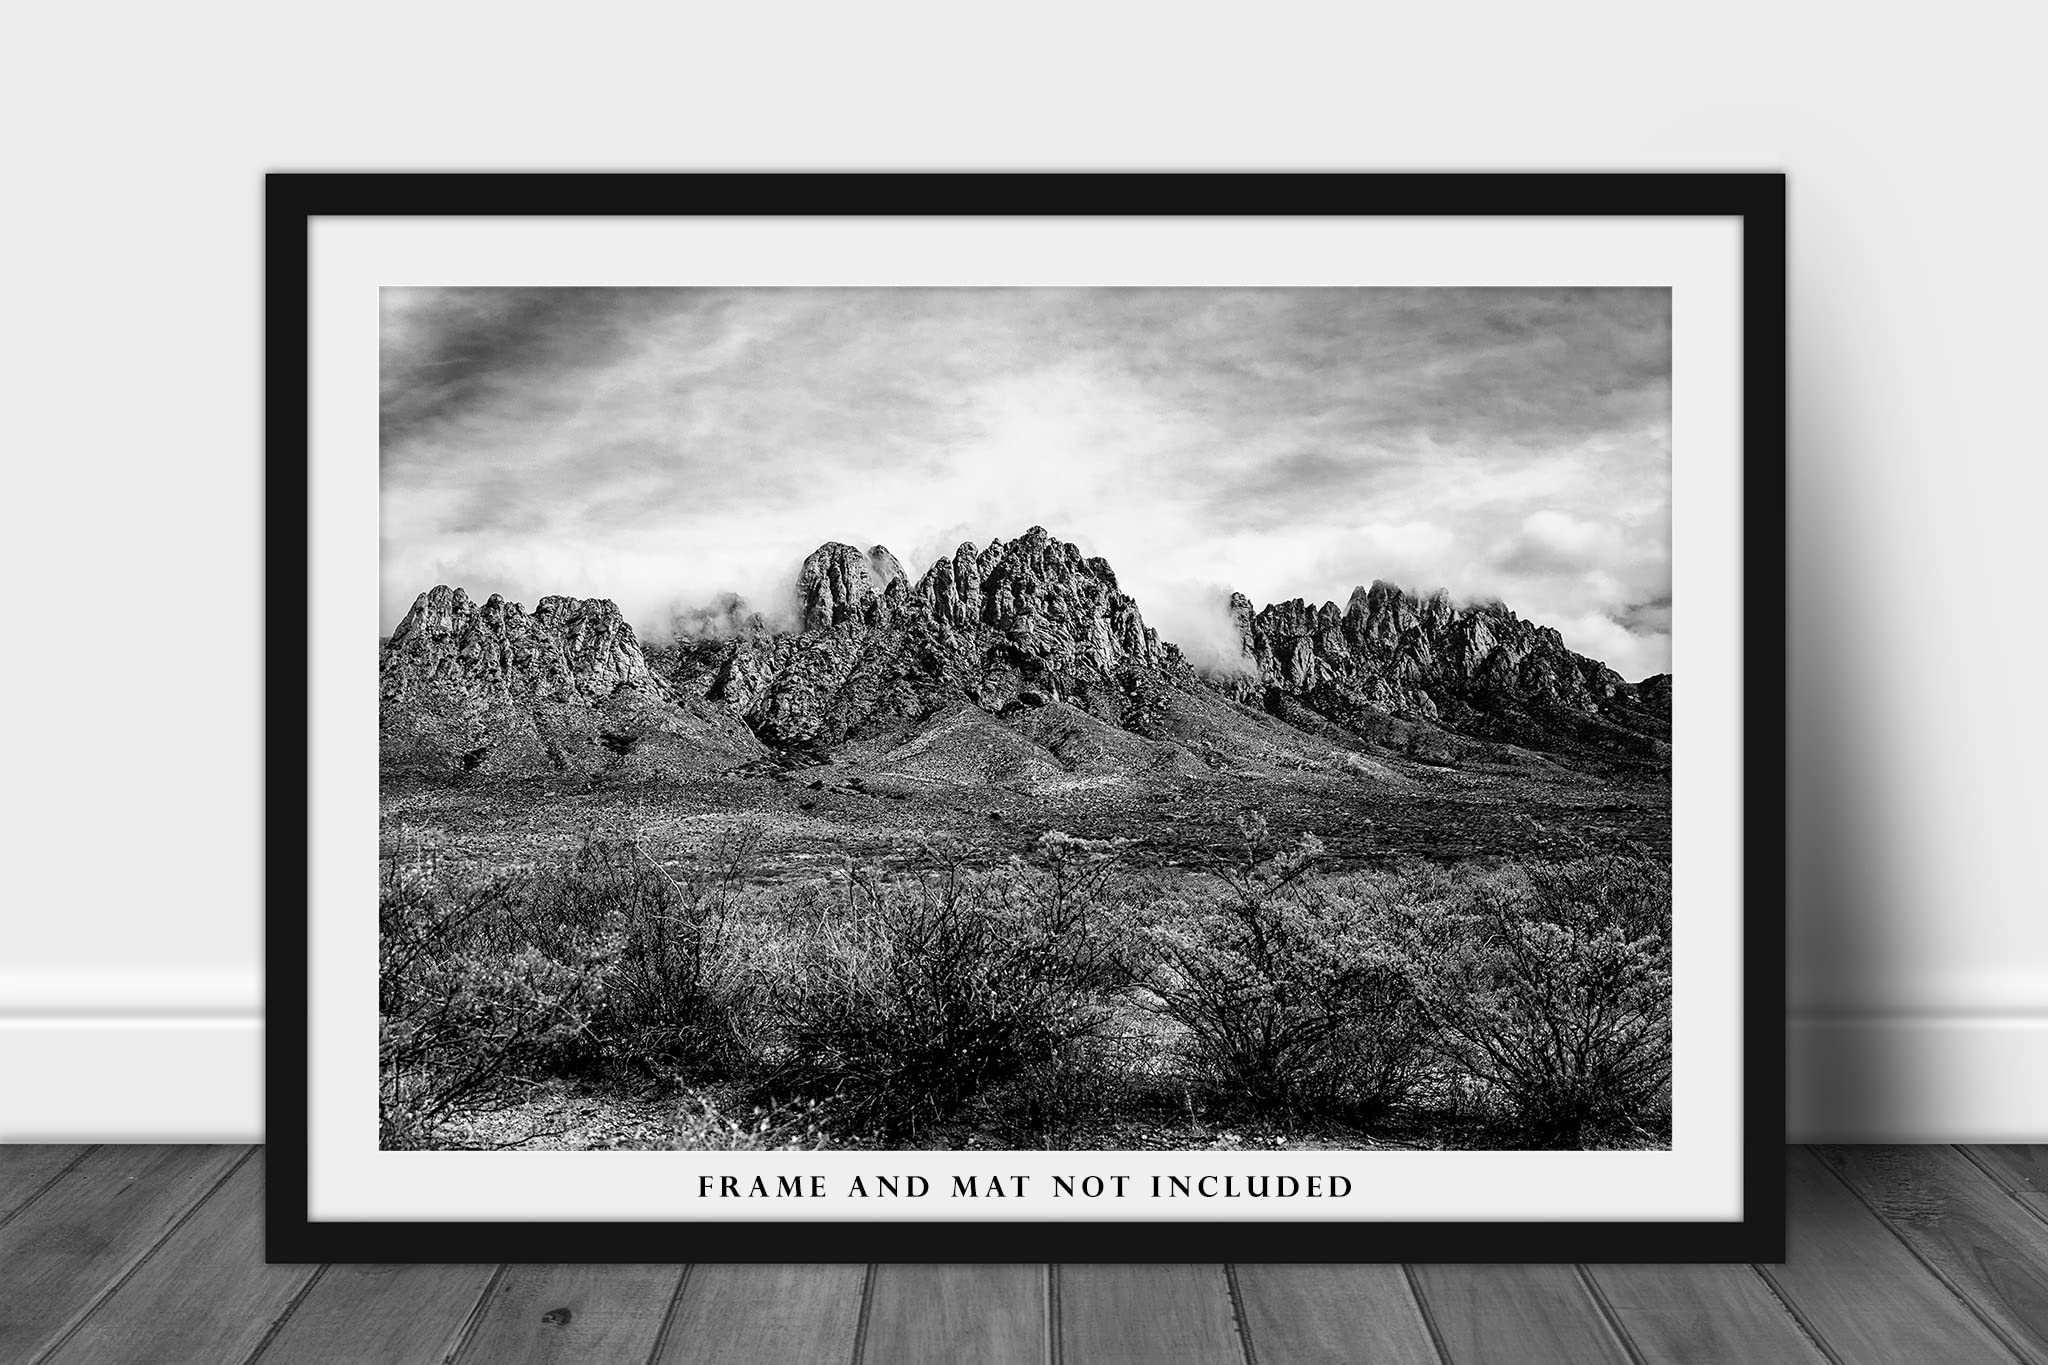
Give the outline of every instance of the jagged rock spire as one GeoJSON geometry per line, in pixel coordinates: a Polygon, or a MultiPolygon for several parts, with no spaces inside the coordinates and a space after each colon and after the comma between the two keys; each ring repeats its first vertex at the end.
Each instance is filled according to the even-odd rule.
{"type": "Polygon", "coordinates": [[[611,600],[544,597],[532,613],[494,593],[479,605],[462,589],[441,585],[421,594],[385,644],[380,667],[380,743],[384,768],[430,778],[551,777],[585,781],[598,772],[622,770],[640,777],[733,767],[761,754],[760,744],[729,711],[682,698],[652,669],[632,628],[611,600]]]}
{"type": "Polygon", "coordinates": [[[893,589],[900,592],[908,587],[904,572],[893,554],[879,544],[864,553],[852,545],[834,542],[823,545],[806,558],[798,577],[797,593],[801,624],[808,631],[869,622],[882,601],[893,589]]]}
{"type": "Polygon", "coordinates": [[[441,585],[421,594],[389,638],[380,669],[382,690],[385,696],[404,697],[431,686],[474,688],[508,699],[566,702],[599,702],[622,688],[638,688],[658,696],[666,687],[650,668],[633,630],[610,599],[543,598],[533,613],[495,593],[479,605],[462,589],[441,585]]]}
{"type": "Polygon", "coordinates": [[[1503,715],[1513,718],[1508,731],[1527,731],[1526,719],[1538,710],[1603,718],[1650,737],[1668,737],[1669,687],[1633,687],[1602,663],[1569,651],[1556,629],[1524,621],[1498,601],[1455,607],[1446,591],[1420,596],[1383,580],[1355,588],[1341,612],[1333,602],[1316,607],[1298,598],[1253,611],[1243,594],[1232,594],[1230,610],[1259,679],[1232,689],[1242,697],[1267,689],[1307,700],[1318,711],[1336,718],[1368,711],[1492,733],[1503,715]]]}
{"type": "Polygon", "coordinates": [[[993,710],[1056,699],[1113,711],[1127,702],[1125,681],[1134,673],[1188,672],[1177,651],[1159,641],[1106,562],[1034,526],[1011,542],[996,538],[980,549],[969,541],[933,563],[912,585],[888,550],[828,542],[806,558],[798,580],[799,634],[793,639],[736,646],[730,664],[712,686],[716,695],[738,707],[759,732],[779,742],[828,743],[865,728],[966,699],[993,710]]]}

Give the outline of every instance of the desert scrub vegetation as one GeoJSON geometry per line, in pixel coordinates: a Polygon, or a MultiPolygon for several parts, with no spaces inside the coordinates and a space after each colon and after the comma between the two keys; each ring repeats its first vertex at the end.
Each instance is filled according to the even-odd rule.
{"type": "Polygon", "coordinates": [[[1438,1058],[1496,1096],[1536,1146],[1577,1147],[1591,1139],[1644,1135],[1669,1120],[1671,948],[1671,885],[1668,869],[1640,857],[1603,855],[1557,864],[1521,865],[1458,882],[1419,878],[1395,892],[1399,950],[1407,957],[1418,1009],[1438,1058]]]}
{"type": "Polygon", "coordinates": [[[952,1117],[993,1086],[1025,1078],[1051,1093],[1073,1072],[1086,1044],[1103,1034],[1111,1017],[1110,998],[1129,981],[1128,938],[1120,908],[1105,891],[1121,850],[1052,832],[1038,840],[1031,853],[987,872],[969,868],[956,841],[931,841],[912,866],[890,879],[850,864],[844,872],[845,910],[801,945],[777,994],[782,1062],[764,1081],[765,1095],[804,1095],[828,1104],[851,1126],[890,1141],[916,1137],[922,1129],[952,1117]]]}
{"type": "Polygon", "coordinates": [[[1203,872],[1134,867],[1126,844],[1046,832],[1005,862],[976,864],[960,840],[935,835],[801,882],[759,882],[757,833],[737,827],[692,857],[653,849],[630,831],[594,831],[577,846],[518,868],[468,866],[400,830],[387,838],[381,884],[381,1130],[384,1146],[517,1145],[544,1127],[486,1121],[494,1111],[546,1112],[533,1098],[565,1083],[595,1094],[673,1097],[673,1146],[1123,1145],[1133,1124],[1150,1125],[1147,1145],[1201,1144],[1204,1120],[1319,1133],[1333,1146],[1361,1133],[1394,1133],[1423,1146],[1660,1145],[1669,1138],[1670,877],[1664,865],[1632,851],[1535,862],[1327,874],[1313,837],[1280,838],[1251,815],[1235,848],[1203,872]]]}
{"type": "Polygon", "coordinates": [[[433,1146],[436,1135],[465,1114],[513,1105],[543,1076],[625,1073],[686,1078],[721,1074],[745,1062],[750,1033],[743,1020],[762,978],[745,942],[754,926],[739,915],[755,835],[743,830],[732,833],[708,858],[676,871],[661,866],[635,838],[591,836],[562,858],[506,872],[450,863],[440,850],[399,833],[382,859],[380,907],[380,1138],[385,1147],[433,1146]]]}
{"type": "Polygon", "coordinates": [[[1235,857],[1211,873],[1221,890],[1202,905],[1168,901],[1152,911],[1150,970],[1146,978],[1152,1006],[1185,1030],[1184,1059],[1197,1083],[1258,1113],[1293,1118],[1317,1113],[1356,1118],[1378,1117],[1398,1106],[1418,1078],[1423,1049],[1414,987],[1383,909],[1370,898],[1338,896],[1313,873],[1323,846],[1311,834],[1286,847],[1275,847],[1263,818],[1252,814],[1240,822],[1242,844],[1235,857]]]}

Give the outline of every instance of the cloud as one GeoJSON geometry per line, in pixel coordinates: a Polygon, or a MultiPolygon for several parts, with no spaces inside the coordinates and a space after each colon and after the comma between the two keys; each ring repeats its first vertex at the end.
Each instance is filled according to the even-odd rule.
{"type": "Polygon", "coordinates": [[[1614,524],[1594,519],[1582,519],[1561,511],[1548,509],[1534,512],[1524,519],[1520,533],[1501,560],[1504,568],[1534,574],[1569,574],[1595,571],[1614,560],[1621,549],[1621,533],[1614,524]]]}
{"type": "Polygon", "coordinates": [[[1627,679],[1635,681],[1669,670],[1670,641],[1668,632],[1632,630],[1609,615],[1594,613],[1572,618],[1553,619],[1547,623],[1555,626],[1569,646],[1578,652],[1600,660],[1627,679]]]}
{"type": "Polygon", "coordinates": [[[734,590],[759,605],[780,603],[803,556],[824,540],[888,544],[914,577],[942,553],[1040,524],[1108,560],[1166,638],[1202,636],[1230,588],[1256,600],[1338,600],[1374,577],[1502,601],[1651,663],[1669,635],[1628,610],[1668,595],[1670,295],[1663,290],[1564,290],[410,289],[384,291],[382,376],[383,614],[395,621],[419,590],[443,580],[529,602],[549,592],[612,596],[642,630],[662,630],[674,612],[734,590]]]}
{"type": "Polygon", "coordinates": [[[1221,583],[1176,583],[1172,587],[1139,600],[1147,622],[1165,639],[1176,644],[1193,667],[1212,674],[1247,675],[1257,672],[1255,663],[1243,651],[1243,638],[1228,608],[1232,587],[1221,583]]]}
{"type": "Polygon", "coordinates": [[[1633,633],[1669,635],[1672,623],[1672,599],[1667,595],[1652,600],[1626,604],[1616,616],[1617,623],[1633,633]]]}

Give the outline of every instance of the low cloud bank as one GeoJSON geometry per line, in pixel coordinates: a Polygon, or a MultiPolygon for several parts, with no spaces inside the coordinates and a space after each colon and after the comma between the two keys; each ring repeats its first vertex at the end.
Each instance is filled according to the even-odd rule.
{"type": "Polygon", "coordinates": [[[1216,676],[1251,676],[1256,674],[1256,663],[1244,652],[1242,635],[1229,609],[1230,588],[1212,584],[1184,586],[1178,591],[1155,592],[1137,600],[1147,623],[1165,640],[1177,645],[1192,666],[1201,671],[1216,676]]]}

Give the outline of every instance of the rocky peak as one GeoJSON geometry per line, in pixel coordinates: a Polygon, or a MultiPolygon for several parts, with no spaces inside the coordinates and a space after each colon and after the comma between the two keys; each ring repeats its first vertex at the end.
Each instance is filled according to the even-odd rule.
{"type": "Polygon", "coordinates": [[[897,558],[884,546],[877,544],[868,550],[868,561],[870,568],[881,584],[885,594],[890,586],[907,586],[907,577],[897,558]]]}
{"type": "Polygon", "coordinates": [[[1252,651],[1252,634],[1256,608],[1249,598],[1241,592],[1233,591],[1229,596],[1226,611],[1236,628],[1244,655],[1250,658],[1252,651]]]}
{"type": "Polygon", "coordinates": [[[797,593],[801,624],[804,630],[828,629],[870,621],[892,588],[902,591],[907,585],[904,572],[893,554],[880,544],[864,552],[851,545],[835,542],[822,545],[807,557],[798,576],[797,593]]]}
{"type": "Polygon", "coordinates": [[[1341,612],[1333,602],[1316,607],[1299,598],[1254,610],[1242,594],[1233,594],[1230,607],[1247,657],[1257,666],[1257,683],[1231,682],[1233,695],[1272,691],[1302,699],[1327,716],[1340,719],[1370,712],[1483,731],[1505,714],[1525,715],[1531,707],[1601,719],[1620,708],[1631,727],[1661,702],[1668,719],[1668,684],[1641,695],[1605,666],[1568,650],[1557,630],[1522,620],[1498,600],[1455,607],[1446,591],[1421,596],[1382,580],[1354,589],[1341,612]]]}
{"type": "Polygon", "coordinates": [[[597,702],[626,687],[659,694],[663,687],[649,667],[635,634],[611,600],[543,597],[533,613],[495,593],[479,605],[463,589],[441,585],[421,594],[385,644],[380,687],[387,698],[404,698],[430,688],[470,690],[500,699],[597,702]]]}
{"type": "Polygon", "coordinates": [[[950,558],[940,557],[918,581],[912,593],[937,626],[954,629],[970,626],[980,621],[981,608],[982,562],[980,553],[972,542],[963,542],[950,558]]]}
{"type": "Polygon", "coordinates": [[[978,554],[970,542],[959,547],[950,559],[939,558],[919,581],[914,595],[936,625],[951,628],[976,625],[994,631],[1020,653],[1068,674],[1092,671],[1105,676],[1123,667],[1159,668],[1164,656],[1156,632],[1145,625],[1136,603],[1121,591],[1114,571],[1104,558],[1084,556],[1078,548],[1036,525],[1008,544],[997,538],[978,554]]]}
{"type": "Polygon", "coordinates": [[[792,637],[737,645],[704,694],[737,706],[758,732],[779,742],[833,742],[856,729],[968,699],[993,710],[1051,700],[1087,701],[1109,711],[1127,704],[1126,682],[1133,671],[1186,670],[1177,653],[1146,626],[1135,602],[1122,592],[1110,564],[1034,526],[1013,541],[967,542],[936,560],[912,585],[888,550],[829,542],[806,559],[798,578],[799,631],[792,637]]]}
{"type": "Polygon", "coordinates": [[[761,745],[728,709],[681,697],[651,666],[632,628],[611,600],[543,597],[532,613],[494,593],[480,605],[461,590],[442,585],[420,595],[384,645],[380,681],[380,760],[387,772],[433,781],[642,779],[732,768],[760,756],[761,745]]]}

